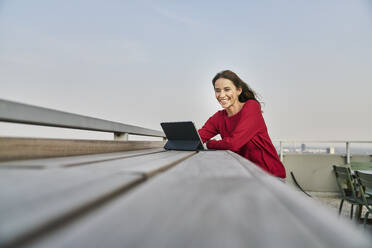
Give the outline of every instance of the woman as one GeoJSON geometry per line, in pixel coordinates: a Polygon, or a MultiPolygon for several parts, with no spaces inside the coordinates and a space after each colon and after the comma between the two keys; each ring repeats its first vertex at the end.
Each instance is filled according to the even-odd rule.
{"type": "Polygon", "coordinates": [[[211,149],[226,150],[230,150],[237,153],[246,158],[273,175],[282,178],[286,178],[285,170],[271,141],[263,118],[260,105],[256,98],[254,91],[249,88],[247,84],[240,79],[237,74],[229,70],[225,70],[217,74],[212,80],[217,100],[224,109],[219,111],[209,118],[202,128],[198,130],[203,143],[207,142],[207,147],[211,149]],[[217,134],[221,134],[222,140],[209,140],[217,134]]]}

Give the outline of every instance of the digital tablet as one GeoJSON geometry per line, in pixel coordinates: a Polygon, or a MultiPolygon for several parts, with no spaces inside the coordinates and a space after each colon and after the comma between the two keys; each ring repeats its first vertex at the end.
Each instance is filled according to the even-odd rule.
{"type": "Polygon", "coordinates": [[[168,140],[164,147],[165,149],[170,150],[182,150],[189,151],[206,150],[205,146],[204,146],[195,126],[193,122],[189,121],[182,122],[164,122],[160,124],[168,140]]]}

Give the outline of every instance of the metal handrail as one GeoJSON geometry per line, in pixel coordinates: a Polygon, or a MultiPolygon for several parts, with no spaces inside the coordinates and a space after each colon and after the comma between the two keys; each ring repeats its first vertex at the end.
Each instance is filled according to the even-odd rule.
{"type": "Polygon", "coordinates": [[[42,107],[20,103],[2,99],[0,99],[0,121],[5,122],[17,123],[34,125],[55,127],[76,129],[114,133],[114,138],[117,140],[127,140],[129,134],[145,136],[160,137],[165,138],[165,134],[161,131],[144,128],[136,126],[119,123],[97,118],[81,115],[66,112],[42,107]]]}
{"type": "Polygon", "coordinates": [[[372,143],[372,141],[367,141],[347,140],[344,141],[340,140],[334,141],[328,140],[284,140],[273,140],[273,142],[279,142],[280,146],[279,151],[279,156],[281,161],[283,161],[283,143],[345,143],[346,145],[346,163],[349,164],[350,164],[351,159],[350,146],[351,143],[372,143]]]}

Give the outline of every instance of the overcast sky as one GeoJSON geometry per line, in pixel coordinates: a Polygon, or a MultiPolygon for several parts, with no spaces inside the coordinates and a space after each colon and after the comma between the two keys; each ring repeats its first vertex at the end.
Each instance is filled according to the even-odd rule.
{"type": "MultiPolygon", "coordinates": [[[[272,139],[351,140],[372,140],[372,0],[326,0],[302,1],[298,0],[216,1],[82,1],[69,0],[53,1],[0,0],[0,98],[56,109],[159,130],[161,121],[193,120],[198,128],[220,108],[214,96],[211,80],[216,73],[225,69],[232,69],[261,96],[264,103],[263,114],[272,139]]],[[[98,133],[30,127],[22,125],[0,124],[0,136],[81,137],[110,137],[98,133]]]]}

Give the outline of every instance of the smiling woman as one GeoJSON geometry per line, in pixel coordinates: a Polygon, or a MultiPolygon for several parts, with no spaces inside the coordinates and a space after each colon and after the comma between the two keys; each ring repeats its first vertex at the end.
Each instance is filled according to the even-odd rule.
{"type": "Polygon", "coordinates": [[[261,107],[253,90],[233,72],[228,69],[217,74],[212,81],[214,87],[216,99],[220,104],[223,109],[219,111],[209,118],[202,128],[198,130],[203,143],[207,142],[207,147],[211,149],[226,150],[230,150],[237,153],[251,161],[261,168],[275,176],[282,178],[286,177],[285,169],[281,162],[268,134],[266,125],[262,115],[261,107]],[[210,140],[217,134],[221,134],[222,140],[210,140]]]}

